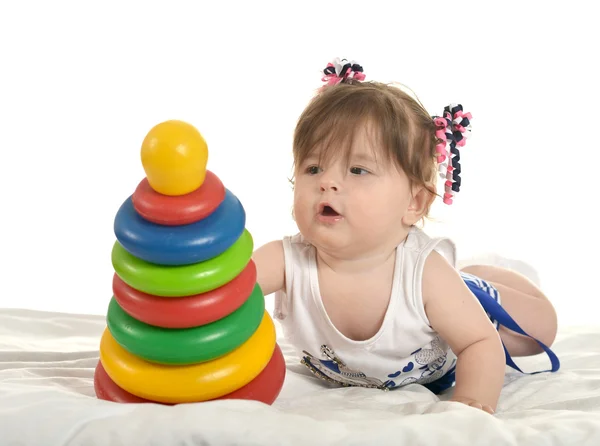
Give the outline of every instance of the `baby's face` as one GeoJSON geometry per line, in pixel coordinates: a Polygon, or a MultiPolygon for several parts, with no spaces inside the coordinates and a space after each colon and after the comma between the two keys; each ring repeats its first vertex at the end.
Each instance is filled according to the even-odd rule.
{"type": "Polygon", "coordinates": [[[326,251],[333,255],[355,257],[395,246],[406,236],[409,227],[402,222],[409,206],[411,194],[408,179],[404,173],[394,165],[386,161],[381,148],[373,144],[365,132],[357,135],[349,162],[341,156],[334,158],[325,165],[319,165],[317,153],[296,167],[294,198],[294,213],[296,222],[302,235],[319,249],[326,251]]]}

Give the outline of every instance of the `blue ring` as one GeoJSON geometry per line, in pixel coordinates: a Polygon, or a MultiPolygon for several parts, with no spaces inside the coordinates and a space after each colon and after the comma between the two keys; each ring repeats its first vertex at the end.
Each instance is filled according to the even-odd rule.
{"type": "Polygon", "coordinates": [[[117,239],[124,249],[132,255],[148,262],[163,265],[184,265],[198,263],[216,257],[231,247],[244,231],[246,220],[245,211],[241,203],[233,193],[226,189],[225,198],[213,213],[201,220],[190,224],[175,226],[160,225],[146,220],[137,213],[133,205],[131,196],[123,203],[116,215],[114,223],[114,231],[117,239]]]}

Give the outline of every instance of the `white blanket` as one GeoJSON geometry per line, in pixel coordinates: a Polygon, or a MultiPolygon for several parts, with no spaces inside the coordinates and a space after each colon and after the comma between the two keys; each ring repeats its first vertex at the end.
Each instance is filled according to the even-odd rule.
{"type": "MultiPolygon", "coordinates": [[[[298,359],[283,339],[279,339],[288,364],[288,376],[279,399],[271,406],[249,401],[219,401],[170,407],[152,404],[119,404],[97,400],[93,387],[93,372],[98,359],[98,344],[105,322],[103,316],[89,316],[19,310],[1,310],[0,315],[0,445],[87,445],[217,445],[240,444],[271,445],[382,445],[386,444],[437,445],[595,445],[600,445],[600,327],[563,327],[553,348],[563,362],[559,373],[527,376],[508,369],[504,388],[497,413],[493,416],[457,403],[447,402],[448,394],[438,398],[423,387],[415,385],[393,392],[354,388],[332,388],[314,378],[298,363],[298,359]]],[[[521,359],[518,363],[525,371],[550,366],[547,356],[521,359]]]]}

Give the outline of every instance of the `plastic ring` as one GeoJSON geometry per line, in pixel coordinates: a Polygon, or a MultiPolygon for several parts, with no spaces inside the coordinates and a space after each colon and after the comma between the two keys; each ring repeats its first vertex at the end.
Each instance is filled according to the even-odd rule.
{"type": "Polygon", "coordinates": [[[134,256],[151,263],[166,265],[183,265],[197,263],[214,258],[228,249],[240,236],[244,230],[246,219],[244,208],[238,199],[230,191],[226,190],[225,198],[216,210],[207,217],[197,222],[178,227],[159,225],[145,220],[135,211],[131,196],[126,200],[116,214],[114,225],[114,230],[117,240],[128,252],[134,256]]]}
{"type": "Polygon", "coordinates": [[[149,363],[121,348],[106,328],[100,342],[100,359],[105,370],[112,380],[121,388],[136,396],[153,401],[167,403],[189,403],[210,400],[230,393],[246,385],[258,376],[266,366],[274,352],[276,341],[275,325],[266,310],[261,324],[249,340],[229,354],[208,362],[193,365],[173,366],[149,363]]]}
{"type": "Polygon", "coordinates": [[[224,318],[209,324],[191,328],[177,329],[167,329],[146,324],[132,317],[124,311],[113,297],[110,302],[107,314],[107,326],[115,340],[127,351],[147,361],[164,364],[181,365],[205,362],[227,354],[248,340],[258,327],[262,319],[265,308],[265,302],[260,286],[256,284],[251,295],[240,308],[224,318]]]}
{"type": "Polygon", "coordinates": [[[114,245],[111,256],[114,270],[123,281],[133,288],[152,295],[166,297],[181,297],[204,293],[220,287],[234,279],[246,266],[251,259],[253,247],[253,240],[251,234],[245,229],[239,239],[227,250],[218,256],[196,264],[176,266],[166,266],[150,263],[136,257],[127,252],[117,241],[114,245]]]}
{"type": "MultiPolygon", "coordinates": [[[[279,345],[276,345],[274,352],[269,362],[263,371],[253,380],[241,388],[230,393],[214,399],[216,400],[233,399],[244,400],[255,400],[270,405],[276,400],[280,393],[285,381],[286,369],[285,359],[279,345]]],[[[135,396],[116,385],[110,378],[104,369],[101,361],[98,361],[94,375],[94,388],[97,398],[108,401],[120,403],[156,403],[156,402],[135,396]]],[[[161,404],[174,404],[172,403],[158,403],[161,404]]]]}
{"type": "Polygon", "coordinates": [[[168,298],[147,294],[132,288],[120,279],[117,274],[114,274],[112,287],[115,298],[122,309],[132,317],[147,324],[167,328],[188,328],[208,324],[224,317],[235,311],[245,302],[252,292],[257,278],[257,271],[254,263],[251,259],[241,274],[223,286],[208,292],[179,298],[168,298]]]}
{"type": "Polygon", "coordinates": [[[225,188],[219,177],[207,169],[205,179],[202,185],[194,191],[184,195],[169,196],[161,194],[152,189],[147,178],[143,179],[138,185],[132,196],[132,203],[137,213],[146,220],[153,223],[170,226],[190,224],[201,220],[213,213],[223,201],[225,196],[225,188]]]}

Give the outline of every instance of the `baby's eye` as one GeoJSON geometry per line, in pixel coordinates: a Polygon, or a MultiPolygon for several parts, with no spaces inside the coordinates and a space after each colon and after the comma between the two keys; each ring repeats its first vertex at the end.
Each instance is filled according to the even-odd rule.
{"type": "Polygon", "coordinates": [[[318,174],[320,169],[319,168],[318,166],[314,166],[314,165],[306,168],[306,173],[311,174],[309,175],[314,175],[318,174]]]}
{"type": "Polygon", "coordinates": [[[355,175],[362,175],[370,173],[365,169],[358,167],[352,167],[350,170],[351,173],[355,175]]]}

